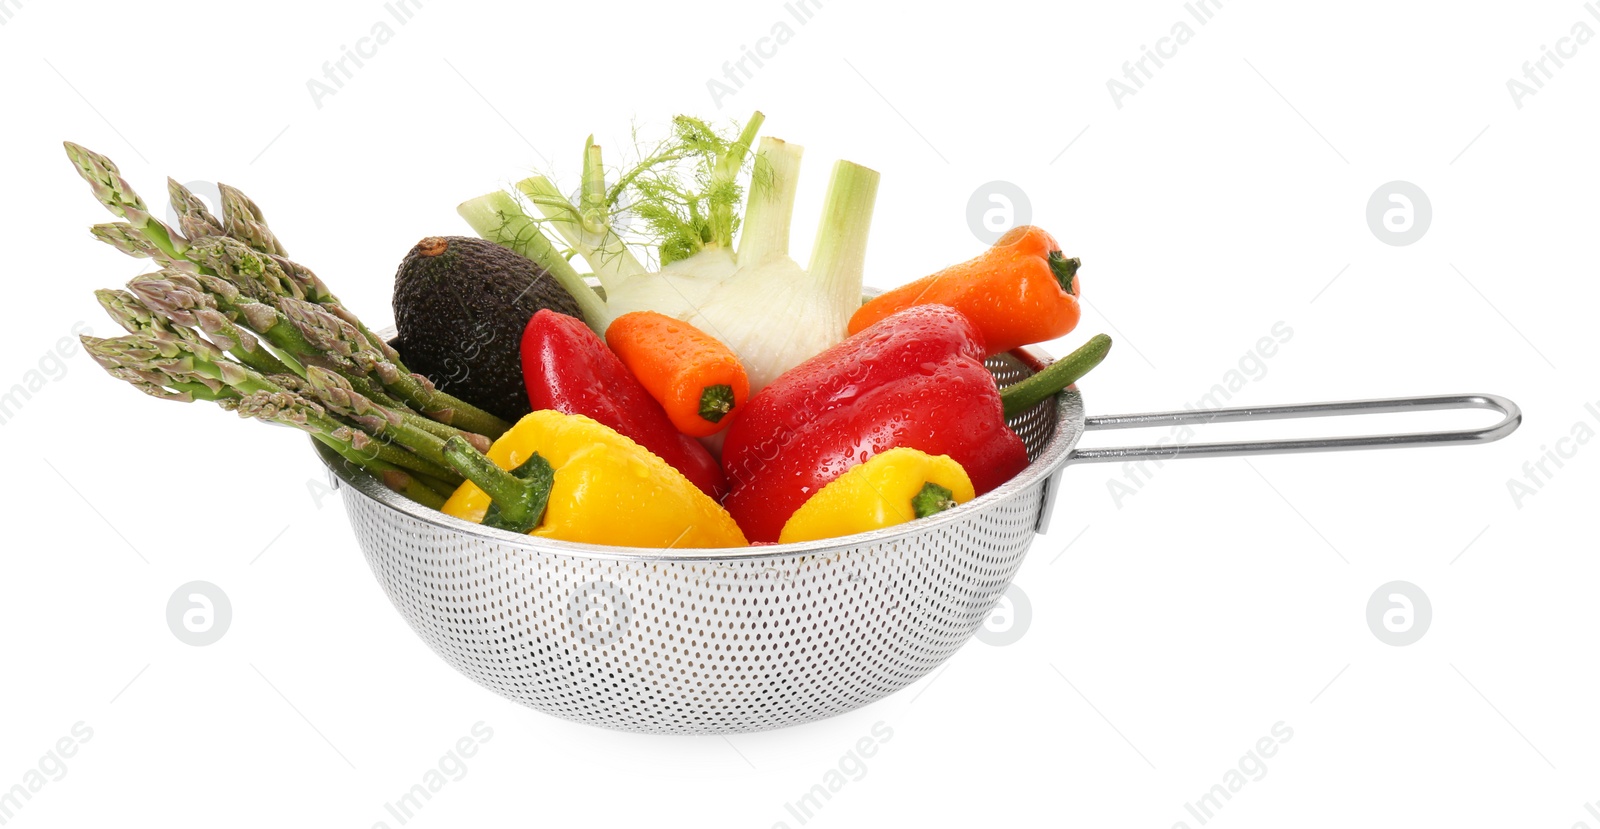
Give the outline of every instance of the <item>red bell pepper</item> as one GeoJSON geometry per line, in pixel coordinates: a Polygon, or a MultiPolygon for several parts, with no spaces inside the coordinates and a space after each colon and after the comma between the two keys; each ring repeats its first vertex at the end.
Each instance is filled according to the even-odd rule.
{"type": "Polygon", "coordinates": [[[1111,342],[1104,335],[1033,377],[1000,391],[983,363],[987,348],[980,330],[962,313],[943,305],[917,305],[895,313],[788,372],[749,400],[744,412],[729,430],[721,459],[734,488],[724,503],[751,541],[776,541],[785,522],[810,496],[849,469],[888,449],[902,446],[951,457],[966,470],[978,495],[992,491],[1030,463],[1022,440],[1006,426],[1005,418],[1024,411],[1075,381],[1103,359],[1111,342]]]}
{"type": "Polygon", "coordinates": [[[579,319],[546,309],[538,311],[527,324],[521,342],[522,365],[531,407],[587,416],[627,437],[667,462],[713,499],[719,501],[728,493],[728,482],[715,459],[699,441],[676,430],[664,410],[604,342],[579,319]]]}

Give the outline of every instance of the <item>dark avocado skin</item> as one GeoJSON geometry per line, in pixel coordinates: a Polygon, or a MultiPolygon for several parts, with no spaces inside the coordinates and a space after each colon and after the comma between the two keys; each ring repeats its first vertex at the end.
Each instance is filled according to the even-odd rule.
{"type": "Polygon", "coordinates": [[[520,363],[520,340],[528,320],[541,308],[582,318],[578,304],[560,284],[530,260],[496,244],[472,237],[429,237],[413,248],[397,270],[393,300],[398,337],[394,344],[408,368],[429,378],[440,389],[512,423],[531,411],[520,363]]]}

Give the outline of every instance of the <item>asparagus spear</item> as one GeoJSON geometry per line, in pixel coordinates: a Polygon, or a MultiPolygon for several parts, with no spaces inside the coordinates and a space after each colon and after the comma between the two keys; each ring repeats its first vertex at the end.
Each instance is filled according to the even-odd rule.
{"type": "MultiPolygon", "coordinates": [[[[377,380],[367,379],[378,359],[370,354],[363,354],[365,362],[357,362],[337,353],[322,350],[312,343],[276,308],[251,300],[225,279],[211,274],[164,271],[158,273],[141,275],[128,282],[129,289],[147,306],[157,313],[179,319],[191,309],[213,308],[229,319],[240,319],[283,353],[290,370],[303,375],[305,363],[322,365],[349,375],[360,391],[385,405],[398,406],[402,404],[386,395],[377,380]]],[[[266,373],[283,373],[283,369],[271,370],[266,373]]]]}
{"type": "Polygon", "coordinates": [[[373,455],[356,438],[362,433],[344,426],[330,434],[307,428],[310,412],[304,401],[289,395],[257,393],[234,400],[224,406],[235,411],[241,416],[306,430],[345,459],[375,476],[391,489],[434,509],[442,508],[447,496],[429,485],[426,478],[373,455]]]}
{"type": "Polygon", "coordinates": [[[321,305],[283,297],[277,306],[305,340],[322,353],[335,355],[365,369],[367,373],[377,378],[389,392],[439,422],[472,432],[499,435],[509,428],[509,424],[497,417],[438,391],[426,377],[406,372],[374,347],[356,326],[331,313],[321,305]]]}
{"type": "MultiPolygon", "coordinates": [[[[169,180],[169,189],[183,218],[179,223],[196,232],[221,227],[228,236],[208,236],[191,241],[150,215],[149,209],[110,159],[68,141],[66,151],[98,200],[126,223],[104,226],[95,235],[131,255],[156,259],[172,271],[193,271],[196,277],[219,276],[251,302],[238,304],[230,297],[220,296],[216,308],[234,322],[242,322],[299,363],[325,364],[357,381],[372,371],[383,372],[377,379],[398,397],[445,423],[494,437],[510,427],[503,420],[437,389],[405,368],[397,353],[338,301],[314,273],[284,257],[282,246],[266,227],[259,207],[233,187],[224,201],[224,219],[219,223],[188,190],[169,180]],[[353,328],[365,343],[360,352],[374,352],[381,358],[370,365],[353,364],[344,355],[319,353],[274,305],[282,299],[310,300],[324,306],[330,316],[353,328]]],[[[229,293],[207,282],[203,287],[216,296],[229,293]]],[[[367,395],[382,403],[377,394],[367,395]]]]}
{"type": "Polygon", "coordinates": [[[265,254],[268,259],[281,268],[285,275],[296,282],[308,300],[330,307],[337,307],[342,311],[349,313],[316,274],[307,267],[284,256],[265,254]]]}
{"type": "MultiPolygon", "coordinates": [[[[261,349],[260,344],[253,334],[239,327],[212,305],[163,306],[159,312],[143,304],[136,295],[126,292],[97,291],[96,295],[102,298],[102,306],[132,334],[152,328],[177,332],[189,328],[198,328],[221,348],[232,353],[244,363],[266,373],[281,373],[289,370],[271,354],[261,349]],[[118,315],[137,317],[124,322],[118,315]],[[134,327],[128,322],[138,322],[134,327]]],[[[145,280],[143,286],[160,280],[145,280]]]]}
{"type": "Polygon", "coordinates": [[[196,270],[195,266],[186,260],[175,260],[169,256],[129,223],[123,222],[96,224],[90,228],[91,233],[97,240],[107,243],[127,255],[137,258],[146,258],[155,260],[164,267],[185,270],[196,270]]]}
{"type": "Polygon", "coordinates": [[[398,352],[393,349],[384,338],[368,327],[335,296],[312,270],[300,263],[283,256],[266,253],[257,248],[256,253],[261,253],[299,286],[306,300],[322,306],[325,310],[357,328],[373,347],[380,351],[404,373],[412,373],[405,366],[398,352]]]}
{"type": "Polygon", "coordinates": [[[103,356],[96,353],[102,340],[85,335],[81,339],[86,349],[109,375],[132,385],[148,395],[161,399],[185,402],[200,400],[219,402],[238,398],[238,393],[227,386],[184,379],[158,371],[126,365],[112,355],[103,356]]]}
{"type": "Polygon", "coordinates": [[[269,304],[282,297],[305,298],[304,290],[277,263],[257,253],[244,243],[227,236],[211,236],[192,240],[187,255],[189,259],[232,283],[243,294],[256,301],[269,304]]]}
{"type": "MultiPolygon", "coordinates": [[[[237,325],[228,312],[236,316],[240,313],[231,302],[237,301],[232,294],[221,290],[222,284],[216,286],[223,297],[221,301],[202,287],[201,276],[175,271],[163,271],[155,274],[140,275],[129,283],[130,297],[151,315],[166,321],[165,329],[176,330],[188,326],[198,328],[242,363],[264,374],[285,374],[296,370],[261,345],[254,335],[237,325]]],[[[131,333],[138,333],[137,329],[129,328],[131,333]]]]}
{"type": "Polygon", "coordinates": [[[205,236],[228,237],[261,255],[286,277],[297,285],[300,297],[322,305],[331,312],[354,325],[393,362],[400,364],[399,355],[345,307],[310,268],[288,258],[282,245],[268,226],[260,207],[239,189],[224,184],[218,186],[223,202],[224,219],[220,222],[214,218],[191,192],[169,179],[169,189],[175,205],[184,204],[180,225],[191,239],[205,236]]]}
{"type": "MultiPolygon", "coordinates": [[[[409,408],[385,404],[367,397],[346,377],[316,366],[308,367],[306,379],[293,378],[300,388],[343,417],[353,421],[372,434],[381,436],[386,429],[407,429],[408,440],[427,445],[430,452],[438,445],[423,435],[412,435],[409,430],[420,431],[440,442],[450,437],[462,437],[478,451],[487,451],[492,443],[486,436],[457,429],[417,415],[409,408]]],[[[430,453],[430,458],[444,464],[442,457],[433,457],[430,453]]]]}
{"type": "Polygon", "coordinates": [[[275,375],[289,374],[290,369],[262,346],[250,333],[239,328],[219,312],[211,308],[178,309],[171,313],[158,313],[140,301],[138,297],[128,291],[96,290],[95,296],[110,317],[129,333],[158,332],[185,339],[202,339],[191,325],[203,331],[211,343],[226,350],[242,363],[264,374],[275,375]]]}
{"type": "Polygon", "coordinates": [[[274,234],[267,226],[263,213],[257,205],[240,191],[226,184],[218,184],[222,200],[223,220],[227,235],[247,244],[254,249],[279,256],[285,256],[286,252],[274,234]]]}
{"type": "MultiPolygon", "coordinates": [[[[380,337],[344,306],[311,269],[288,258],[285,250],[266,222],[262,210],[248,196],[236,188],[224,184],[218,186],[223,200],[224,219],[220,224],[205,211],[202,203],[197,206],[208,222],[196,224],[206,232],[188,234],[192,237],[201,235],[229,237],[263,256],[297,285],[304,299],[322,305],[332,313],[357,327],[370,342],[404,370],[398,354],[380,337]]],[[[175,200],[181,196],[190,202],[197,202],[190,193],[179,185],[169,184],[175,200]]],[[[181,223],[187,231],[189,225],[181,223]]]]}
{"type": "Polygon", "coordinates": [[[124,219],[168,257],[175,260],[182,258],[187,246],[186,240],[162,222],[151,216],[147,205],[127,181],[122,177],[118,168],[110,159],[71,142],[65,142],[66,153],[76,166],[80,175],[89,183],[96,197],[110,212],[124,219]]]}
{"type": "Polygon", "coordinates": [[[348,427],[328,416],[323,408],[257,372],[228,360],[222,350],[202,339],[189,340],[159,331],[150,331],[106,340],[87,336],[81,339],[94,360],[120,379],[141,384],[141,390],[154,394],[147,386],[164,387],[178,392],[168,399],[199,399],[218,400],[239,399],[260,393],[285,395],[265,402],[298,401],[292,409],[296,426],[314,434],[345,435],[361,449],[370,447],[375,458],[445,481],[459,482],[462,478],[446,465],[421,457],[387,441],[374,441],[364,433],[351,434],[348,427]]]}
{"type": "Polygon", "coordinates": [[[167,317],[154,312],[139,301],[138,297],[127,291],[102,289],[94,291],[97,300],[110,317],[129,333],[140,333],[148,331],[166,332],[175,336],[192,337],[199,335],[191,329],[170,323],[167,317]]]}
{"type": "Polygon", "coordinates": [[[205,386],[213,395],[223,396],[224,388],[241,395],[261,391],[282,391],[242,366],[227,360],[222,350],[202,339],[180,337],[164,331],[152,330],[120,337],[103,339],[85,335],[80,339],[97,363],[106,368],[119,368],[138,373],[149,381],[166,385],[168,380],[178,384],[205,386]]]}
{"type": "Polygon", "coordinates": [[[453,487],[464,479],[474,480],[513,516],[527,513],[527,493],[506,485],[505,474],[482,454],[465,435],[453,435],[445,440],[408,423],[401,412],[381,407],[354,391],[339,375],[313,366],[304,380],[294,376],[279,381],[227,360],[224,351],[203,339],[187,340],[164,331],[151,330],[109,340],[86,336],[81,338],[90,355],[110,373],[162,398],[188,401],[196,399],[213,400],[244,415],[299,428],[322,438],[347,458],[359,451],[362,458],[400,468],[424,483],[435,481],[453,487]],[[319,403],[306,398],[306,390],[328,405],[336,414],[351,418],[360,429],[335,421],[319,403]]]}
{"type": "Polygon", "coordinates": [[[379,438],[391,439],[406,446],[423,458],[445,467],[450,464],[443,452],[445,439],[409,423],[401,411],[376,404],[352,388],[348,381],[340,375],[318,367],[309,367],[306,379],[315,397],[332,411],[355,423],[367,432],[379,438]]]}
{"type": "Polygon", "coordinates": [[[528,513],[525,494],[506,489],[499,470],[480,451],[488,447],[488,437],[446,425],[449,421],[499,435],[509,424],[435,389],[427,379],[407,371],[398,354],[337,300],[315,273],[288,258],[256,204],[236,188],[223,188],[223,218],[219,221],[191,191],[169,178],[168,188],[183,235],[156,219],[110,159],[68,142],[67,153],[101,204],[124,221],[94,226],[95,237],[132,256],[156,260],[164,270],[134,278],[127,291],[98,291],[97,299],[129,336],[107,339],[82,337],[86,350],[110,374],[158,398],[181,401],[208,400],[243,416],[300,428],[341,455],[417,501],[438,509],[448,491],[464,476],[453,467],[464,466],[487,487],[500,493],[495,510],[508,509],[513,516],[528,513]],[[428,421],[388,395],[388,391],[445,422],[428,421]],[[281,358],[255,338],[257,334],[283,352],[281,358]],[[341,422],[342,416],[378,434],[341,422]]]}
{"type": "MultiPolygon", "coordinates": [[[[327,305],[307,300],[307,291],[275,259],[257,253],[238,240],[225,237],[212,237],[192,242],[192,257],[237,288],[241,294],[266,305],[273,305],[298,334],[298,338],[276,330],[277,318],[267,324],[265,313],[252,327],[296,357],[331,356],[334,367],[352,378],[370,374],[394,396],[440,422],[469,432],[498,435],[510,427],[500,418],[437,390],[425,377],[407,371],[387,344],[368,332],[321,287],[317,292],[342,313],[336,313],[327,305]]],[[[310,271],[296,271],[308,277],[305,286],[322,286],[310,271]]]]}
{"type": "Polygon", "coordinates": [[[187,238],[227,235],[223,225],[209,210],[204,203],[189,190],[169,176],[168,181],[169,202],[179,215],[179,228],[187,238]]]}
{"type": "Polygon", "coordinates": [[[226,255],[246,261],[251,253],[259,255],[266,263],[245,262],[244,267],[270,269],[270,275],[276,279],[286,279],[294,285],[292,295],[322,305],[330,312],[353,325],[393,362],[400,364],[399,355],[380,337],[344,306],[311,269],[287,257],[281,245],[266,224],[259,208],[242,192],[226,185],[218,185],[224,196],[224,210],[234,210],[235,218],[225,218],[227,229],[205,235],[227,237],[243,245],[246,250],[230,245],[221,245],[213,255],[226,255]]]}
{"type": "Polygon", "coordinates": [[[378,478],[388,487],[429,508],[442,509],[448,497],[446,491],[439,489],[425,477],[378,459],[366,457],[357,450],[353,450],[336,440],[320,434],[314,434],[316,439],[333,449],[348,461],[378,478]]]}

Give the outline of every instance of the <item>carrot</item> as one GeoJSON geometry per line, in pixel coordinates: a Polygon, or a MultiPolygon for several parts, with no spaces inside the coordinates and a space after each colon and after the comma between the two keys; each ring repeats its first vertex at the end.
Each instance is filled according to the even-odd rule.
{"type": "Polygon", "coordinates": [[[1064,256],[1053,238],[1038,227],[1020,226],[1004,234],[989,250],[975,258],[880,295],[859,308],[848,323],[851,336],[893,313],[913,305],[942,304],[962,312],[984,334],[988,355],[998,354],[1021,346],[1064,336],[1076,326],[1080,317],[1078,271],[1080,260],[1064,256]]]}
{"type": "Polygon", "coordinates": [[[728,346],[688,323],[651,311],[630,312],[615,319],[606,330],[606,342],[645,388],[659,402],[676,428],[685,434],[696,437],[710,436],[728,427],[749,396],[749,381],[744,368],[728,346]]]}

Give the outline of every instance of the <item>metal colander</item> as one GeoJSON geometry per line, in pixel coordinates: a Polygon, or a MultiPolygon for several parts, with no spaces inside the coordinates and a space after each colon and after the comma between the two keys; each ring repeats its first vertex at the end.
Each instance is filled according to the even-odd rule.
{"type": "MultiPolygon", "coordinates": [[[[1069,460],[1104,461],[1177,454],[1172,445],[1073,451],[1084,429],[1460,407],[1496,408],[1507,415],[1498,425],[1480,431],[1185,446],[1183,456],[1284,452],[1493,440],[1515,429],[1519,416],[1510,400],[1484,395],[1085,418],[1081,396],[1071,389],[1007,421],[1026,444],[1031,464],[995,491],[928,519],[842,539],[730,550],[622,548],[542,540],[464,522],[413,503],[315,443],[340,490],[359,544],[386,594],[412,627],[445,661],[480,684],[510,699],[557,717],[627,731],[678,734],[746,733],[798,724],[862,707],[912,684],[950,657],[973,635],[1005,592],[1029,547],[1048,522],[1057,476],[1069,460]]],[[[1022,349],[987,361],[1001,387],[1019,381],[1048,363],[1037,351],[1022,349]]]]}
{"type": "MultiPolygon", "coordinates": [[[[858,708],[910,685],[941,663],[970,638],[1004,593],[1037,532],[1047,478],[1065,460],[1082,426],[1082,408],[1077,392],[1067,392],[1008,421],[1026,443],[1032,465],[989,495],[926,520],[846,539],[724,551],[625,548],[547,541],[482,527],[429,510],[394,493],[330,452],[322,456],[339,484],[359,544],[386,594],[419,635],[447,662],[490,690],[549,714],[605,727],[652,733],[734,733],[797,724],[858,708]]],[[[1036,355],[992,357],[988,365],[1002,386],[1030,376],[1042,363],[1036,355]]]]}

